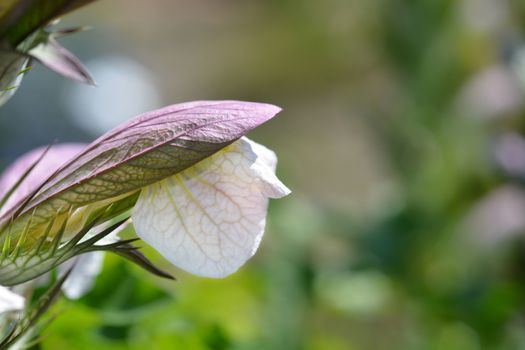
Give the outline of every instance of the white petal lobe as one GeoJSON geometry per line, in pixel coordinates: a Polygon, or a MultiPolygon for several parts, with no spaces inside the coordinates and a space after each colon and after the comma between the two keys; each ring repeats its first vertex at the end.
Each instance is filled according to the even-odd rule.
{"type": "MultiPolygon", "coordinates": [[[[59,272],[66,273],[71,267],[72,269],[70,274],[62,286],[63,293],[70,299],[79,299],[90,291],[94,285],[97,277],[102,270],[105,252],[101,251],[94,251],[79,256],[74,259],[69,260],[59,266],[59,272]]],[[[96,242],[96,245],[106,245],[114,243],[119,240],[118,235],[127,225],[122,225],[108,235],[96,242]]],[[[89,239],[98,233],[99,230],[91,230],[80,242],[89,239]]],[[[100,229],[106,229],[105,224],[100,229]]]]}
{"type": "Polygon", "coordinates": [[[209,277],[224,277],[234,272],[241,266],[255,253],[264,232],[268,201],[268,197],[278,198],[288,194],[290,190],[275,177],[276,156],[273,152],[245,138],[242,138],[214,155],[200,162],[191,168],[167,179],[144,188],[133,211],[132,220],[138,235],[157,250],[175,265],[194,274],[209,277]]]}
{"type": "Polygon", "coordinates": [[[6,287],[0,286],[0,313],[11,311],[22,310],[24,307],[25,301],[23,297],[17,294],[12,292],[8,289],[6,287]]]}
{"type": "Polygon", "coordinates": [[[104,252],[100,251],[96,251],[81,255],[74,260],[70,260],[72,264],[64,264],[60,266],[60,270],[64,272],[74,264],[73,270],[64,283],[62,289],[65,295],[70,299],[78,299],[85,295],[94,285],[96,277],[100,272],[103,264],[104,252]]]}

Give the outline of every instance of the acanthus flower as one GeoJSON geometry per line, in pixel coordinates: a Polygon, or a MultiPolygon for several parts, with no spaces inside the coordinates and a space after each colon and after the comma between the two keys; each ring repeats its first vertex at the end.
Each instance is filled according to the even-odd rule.
{"type": "MultiPolygon", "coordinates": [[[[62,246],[72,241],[77,244],[87,232],[86,227],[101,224],[132,210],[132,221],[138,236],[151,245],[175,265],[194,274],[211,277],[224,277],[234,272],[255,253],[264,231],[268,198],[280,198],[291,192],[275,176],[276,157],[273,152],[243,136],[246,132],[273,117],[280,109],[272,105],[232,101],[202,101],[175,105],[142,115],[106,134],[91,144],[37,186],[32,186],[29,194],[8,209],[1,218],[4,253],[17,249],[28,254],[39,244],[59,241],[62,246]]],[[[33,264],[26,278],[42,273],[66,260],[46,262],[41,270],[33,264]]],[[[71,256],[95,250],[93,239],[71,256]]],[[[2,270],[0,265],[0,282],[11,284],[22,280],[11,276],[2,282],[2,270]]],[[[107,250],[118,249],[118,244],[109,244],[107,250]]],[[[95,238],[100,240],[107,232],[95,238]]]]}

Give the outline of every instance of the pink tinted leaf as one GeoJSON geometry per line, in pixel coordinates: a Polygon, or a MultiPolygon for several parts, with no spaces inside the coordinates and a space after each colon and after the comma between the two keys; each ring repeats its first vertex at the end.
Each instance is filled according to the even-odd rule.
{"type": "Polygon", "coordinates": [[[40,43],[29,51],[29,55],[37,60],[46,67],[67,78],[91,85],[96,85],[90,74],[77,57],[58,43],[55,39],[53,35],[50,35],[47,41],[40,43]]]}
{"type": "Polygon", "coordinates": [[[30,170],[26,177],[19,183],[16,189],[2,208],[0,212],[6,212],[18,202],[32,192],[37,186],[43,182],[62,165],[73,157],[85,148],[88,144],[74,143],[65,143],[51,146],[49,149],[46,147],[40,147],[28,152],[17,159],[0,175],[0,197],[3,197],[20,179],[29,170],[30,170]],[[34,169],[30,169],[33,165],[34,169]]]}

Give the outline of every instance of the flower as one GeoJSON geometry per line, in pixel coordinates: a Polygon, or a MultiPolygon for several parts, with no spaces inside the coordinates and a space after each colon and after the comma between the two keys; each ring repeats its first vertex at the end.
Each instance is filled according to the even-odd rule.
{"type": "MultiPolygon", "coordinates": [[[[95,212],[103,212],[107,221],[132,208],[132,221],[138,236],[157,250],[173,264],[194,274],[210,277],[224,277],[234,272],[254,254],[258,247],[264,231],[268,199],[286,196],[291,191],[274,175],[277,159],[273,152],[243,136],[246,132],[273,117],[280,109],[271,105],[233,101],[201,101],[170,106],[135,118],[98,139],[68,161],[41,183],[30,185],[25,198],[13,200],[1,217],[3,233],[8,232],[13,241],[32,247],[45,234],[47,239],[53,240],[57,237],[67,242],[87,224],[95,212]]],[[[38,162],[33,171],[38,172],[38,162]]]]}
{"type": "Polygon", "coordinates": [[[275,153],[261,145],[244,137],[231,145],[188,169],[144,188],[133,210],[132,218],[137,234],[175,265],[194,274],[209,277],[224,277],[234,272],[256,252],[264,232],[268,198],[282,198],[291,192],[275,175],[277,159],[275,153]]]}

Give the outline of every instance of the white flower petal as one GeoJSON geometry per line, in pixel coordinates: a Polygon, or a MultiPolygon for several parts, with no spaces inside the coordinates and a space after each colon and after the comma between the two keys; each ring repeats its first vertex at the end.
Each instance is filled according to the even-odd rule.
{"type": "Polygon", "coordinates": [[[251,148],[251,151],[256,154],[257,158],[257,163],[263,162],[267,167],[269,167],[272,172],[275,173],[277,164],[277,157],[274,151],[269,149],[263,145],[255,142],[251,140],[246,137],[242,137],[241,141],[245,141],[239,146],[246,149],[251,148]]]}
{"type": "Polygon", "coordinates": [[[276,158],[272,151],[245,138],[242,138],[214,155],[200,162],[191,168],[167,179],[144,188],[133,211],[132,218],[137,234],[175,265],[194,274],[209,277],[224,277],[234,272],[252,256],[258,247],[264,231],[268,201],[268,197],[277,198],[290,194],[290,190],[278,180],[274,173],[276,158]]]}
{"type": "Polygon", "coordinates": [[[23,297],[10,291],[7,287],[0,286],[0,313],[11,311],[22,310],[24,307],[25,301],[23,297]]]}
{"type": "Polygon", "coordinates": [[[87,293],[92,287],[95,281],[96,277],[100,273],[103,264],[104,252],[100,251],[96,251],[81,255],[78,257],[59,266],[60,271],[64,272],[74,264],[73,269],[68,277],[62,286],[62,289],[65,295],[70,299],[78,299],[87,293]]]}
{"type": "Polygon", "coordinates": [[[253,162],[247,166],[249,166],[254,180],[260,182],[262,186],[262,189],[267,196],[271,198],[280,198],[289,194],[290,190],[277,178],[275,174],[277,163],[277,158],[275,153],[271,150],[262,145],[255,142],[245,137],[244,137],[234,144],[237,150],[248,158],[248,162],[253,162]]]}
{"type": "MultiPolygon", "coordinates": [[[[94,251],[79,256],[60,265],[59,269],[61,273],[65,273],[69,268],[73,267],[72,271],[62,286],[63,293],[70,299],[78,299],[85,295],[93,286],[98,275],[102,269],[105,252],[101,251],[94,251]]],[[[118,234],[128,225],[122,225],[95,243],[95,245],[107,245],[117,242],[119,239],[118,234]]],[[[81,241],[91,238],[103,229],[108,228],[103,224],[99,229],[90,231],[81,241]]]]}

